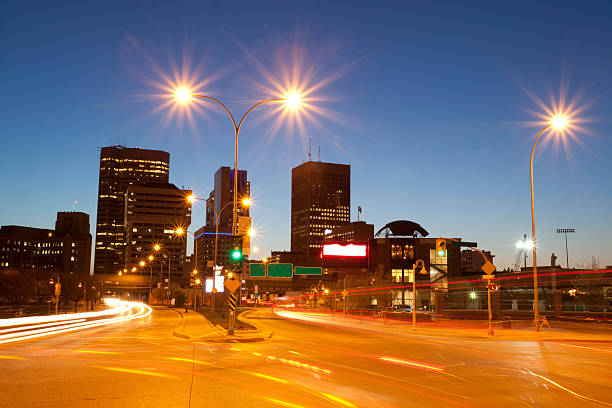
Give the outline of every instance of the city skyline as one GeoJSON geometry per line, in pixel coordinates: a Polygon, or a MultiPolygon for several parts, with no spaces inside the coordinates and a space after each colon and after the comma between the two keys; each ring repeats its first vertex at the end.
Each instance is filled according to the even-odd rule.
{"type": "MultiPolygon", "coordinates": [[[[95,8],[70,11],[43,24],[41,12],[28,26],[22,19],[21,9],[14,5],[6,14],[15,18],[4,25],[11,38],[19,38],[24,47],[10,48],[7,57],[22,61],[18,69],[9,66],[9,76],[22,86],[9,85],[2,105],[8,139],[3,142],[9,154],[1,165],[3,190],[12,192],[0,202],[0,225],[27,225],[49,229],[55,212],[68,210],[77,199],[76,210],[96,215],[97,147],[121,143],[128,146],[169,151],[174,184],[191,188],[198,197],[206,198],[211,190],[211,176],[219,166],[232,166],[232,131],[227,119],[212,108],[194,116],[194,127],[152,112],[159,104],[146,96],[159,91],[142,80],[156,74],[145,59],[147,55],[168,73],[172,67],[163,51],[165,42],[176,62],[185,48],[192,48],[191,66],[204,62],[207,77],[222,75],[209,86],[212,94],[226,101],[237,112],[266,93],[249,85],[250,80],[261,82],[261,73],[252,77],[247,73],[276,51],[281,54],[297,48],[329,83],[318,91],[322,99],[311,102],[333,113],[338,122],[317,115],[319,124],[305,120],[305,131],[283,124],[274,139],[269,134],[278,124],[267,107],[251,116],[240,138],[239,168],[247,170],[254,187],[252,216],[259,233],[252,245],[260,248],[260,257],[272,250],[290,249],[290,170],[307,159],[307,136],[312,136],[314,158],[320,143],[323,161],[352,165],[351,221],[356,220],[356,206],[364,208],[363,219],[379,227],[398,218],[420,222],[432,235],[461,236],[492,252],[500,270],[513,264],[516,254],[515,242],[530,231],[528,153],[539,128],[522,126],[540,119],[528,110],[541,111],[524,88],[549,104],[548,94],[584,95],[579,106],[588,105],[582,117],[594,119],[581,125],[585,132],[576,132],[581,142],[570,141],[567,161],[564,149],[546,143],[536,151],[535,172],[538,251],[543,265],[553,251],[562,260],[565,254],[564,239],[556,233],[556,228],[575,228],[577,233],[569,238],[570,266],[589,263],[595,255],[602,266],[612,264],[606,226],[612,225],[610,182],[603,175],[612,173],[609,112],[609,79],[602,74],[612,64],[604,45],[612,34],[602,18],[606,13],[573,9],[565,3],[550,9],[543,4],[532,5],[529,17],[501,7],[469,8],[463,15],[475,28],[443,44],[459,23],[451,19],[454,7],[448,4],[440,18],[452,25],[438,34],[425,29],[432,16],[422,8],[395,18],[388,9],[376,10],[377,26],[403,18],[413,23],[412,29],[398,23],[395,32],[378,33],[392,44],[394,38],[417,38],[410,34],[427,33],[419,41],[376,47],[376,58],[368,56],[375,31],[360,32],[359,17],[370,11],[360,5],[344,20],[337,5],[330,8],[330,16],[318,20],[313,9],[305,6],[297,16],[281,6],[278,11],[285,21],[281,24],[257,11],[256,16],[290,41],[279,41],[271,34],[254,42],[246,35],[253,24],[216,37],[227,51],[195,39],[212,32],[187,26],[185,36],[174,34],[175,24],[161,24],[155,36],[135,18],[139,7],[133,5],[118,24],[123,30],[104,27],[108,42],[96,48],[108,61],[74,63],[70,71],[58,71],[76,57],[71,53],[45,54],[51,41],[67,42],[97,61],[85,46],[96,44],[94,32],[78,40],[66,37],[79,27],[68,23],[78,11],[92,18],[95,8]],[[480,21],[502,12],[505,18],[498,22],[504,30],[522,20],[528,29],[509,38],[480,21]],[[44,81],[31,55],[34,50],[41,52],[56,81],[44,81]],[[331,31],[334,17],[343,29],[335,31],[322,55],[317,56],[312,46],[331,31]],[[501,46],[475,53],[484,27],[491,31],[491,42],[501,46]],[[532,23],[545,12],[555,24],[536,29],[532,23]],[[41,39],[42,30],[68,24],[66,31],[51,30],[49,38],[41,39]],[[511,41],[521,43],[522,49],[502,52],[511,41]],[[422,64],[411,63],[410,55],[418,56],[422,64]],[[26,151],[32,162],[19,159],[26,151]],[[96,78],[90,89],[82,86],[96,78]]],[[[205,225],[205,205],[194,205],[192,226],[205,225]]],[[[150,6],[150,19],[160,22],[166,9],[150,6]]],[[[192,21],[189,17],[174,15],[182,24],[192,21]]],[[[99,17],[106,21],[114,18],[104,14],[99,17]]]]}

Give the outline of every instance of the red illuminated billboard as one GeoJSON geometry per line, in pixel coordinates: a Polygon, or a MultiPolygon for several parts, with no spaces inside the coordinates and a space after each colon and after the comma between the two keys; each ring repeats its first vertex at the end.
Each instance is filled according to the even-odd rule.
{"type": "Polygon", "coordinates": [[[324,243],[322,250],[322,257],[354,257],[363,258],[367,257],[367,243],[324,243]]]}

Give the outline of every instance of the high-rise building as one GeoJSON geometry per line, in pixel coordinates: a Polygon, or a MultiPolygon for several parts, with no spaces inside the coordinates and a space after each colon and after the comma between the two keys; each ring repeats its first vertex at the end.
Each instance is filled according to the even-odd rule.
{"type": "MultiPolygon", "coordinates": [[[[215,261],[215,244],[216,228],[213,226],[205,226],[194,232],[195,240],[194,249],[197,245],[197,259],[195,262],[196,269],[203,271],[207,270],[207,261],[215,261]]],[[[217,238],[217,255],[216,264],[228,268],[233,265],[230,258],[230,252],[233,244],[231,229],[227,228],[219,228],[217,238]]]]}
{"type": "MultiPolygon", "coordinates": [[[[150,183],[150,184],[129,185],[125,197],[125,218],[124,222],[126,243],[125,263],[123,267],[137,266],[141,260],[146,261],[147,256],[154,253],[153,249],[156,244],[160,244],[161,250],[156,260],[164,263],[164,275],[170,270],[171,278],[183,278],[183,267],[186,259],[187,239],[186,233],[180,236],[176,235],[176,229],[181,228],[186,232],[191,222],[191,203],[186,199],[191,194],[191,190],[182,190],[171,184],[150,183]]],[[[149,274],[148,270],[140,270],[136,273],[149,274]]]]}
{"type": "Polygon", "coordinates": [[[374,237],[374,225],[365,223],[364,221],[357,221],[332,229],[325,230],[324,241],[331,242],[364,242],[374,237]]]}
{"type": "MultiPolygon", "coordinates": [[[[234,169],[224,166],[218,169],[214,175],[214,187],[206,201],[206,225],[195,232],[194,249],[197,245],[197,258],[194,262],[198,270],[204,270],[208,261],[214,261],[214,247],[216,218],[219,218],[217,261],[217,265],[230,266],[229,251],[232,241],[231,233],[232,229],[234,181],[234,169]]],[[[250,183],[247,179],[247,170],[238,170],[237,209],[237,216],[249,217],[249,207],[242,204],[242,199],[250,196],[250,183]]]]}
{"type": "MultiPolygon", "coordinates": [[[[216,224],[215,216],[219,216],[219,223],[220,227],[232,229],[233,210],[234,178],[234,169],[224,166],[218,169],[214,175],[214,189],[209,197],[207,201],[207,225],[214,225],[216,224]],[[209,202],[213,210],[211,213],[211,223],[209,224],[209,202]],[[218,213],[225,207],[226,207],[220,214],[218,213]]],[[[246,197],[250,197],[250,184],[247,179],[247,170],[238,170],[238,186],[237,195],[238,199],[237,212],[237,216],[249,216],[249,207],[242,206],[242,198],[246,197]]]]}
{"type": "Polygon", "coordinates": [[[325,232],[346,224],[350,223],[350,165],[309,161],[298,166],[292,170],[291,223],[291,251],[305,254],[311,257],[319,257],[325,232]]]}
{"type": "Polygon", "coordinates": [[[149,150],[119,146],[110,146],[101,149],[95,248],[94,273],[116,273],[125,263],[126,244],[124,223],[125,215],[125,196],[128,186],[132,184],[152,183],[167,184],[169,179],[169,153],[157,150],[149,150]]]}
{"type": "Polygon", "coordinates": [[[68,272],[84,275],[89,275],[90,271],[92,237],[89,231],[89,215],[81,212],[58,212],[55,226],[55,230],[10,225],[0,227],[0,268],[25,269],[33,269],[39,272],[47,271],[51,273],[68,272]]]}

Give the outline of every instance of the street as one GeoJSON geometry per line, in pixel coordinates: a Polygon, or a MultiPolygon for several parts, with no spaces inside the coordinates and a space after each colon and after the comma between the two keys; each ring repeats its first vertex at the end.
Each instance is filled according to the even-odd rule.
{"type": "MultiPolygon", "coordinates": [[[[256,407],[453,407],[551,407],[612,406],[612,393],[609,368],[612,364],[612,349],[609,343],[579,343],[520,341],[425,336],[413,333],[379,332],[368,330],[368,322],[363,322],[363,329],[330,326],[323,321],[304,321],[281,317],[266,309],[249,312],[248,320],[264,332],[272,332],[272,337],[260,342],[228,343],[203,339],[192,340],[176,337],[172,332],[181,322],[180,313],[159,307],[150,316],[110,326],[90,329],[0,346],[0,399],[6,407],[129,407],[256,407]]],[[[202,335],[210,334],[211,326],[201,326],[202,335]]]]}

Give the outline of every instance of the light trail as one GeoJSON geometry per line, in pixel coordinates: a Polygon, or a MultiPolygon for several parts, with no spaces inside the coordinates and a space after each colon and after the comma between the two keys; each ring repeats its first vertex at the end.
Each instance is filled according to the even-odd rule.
{"type": "Polygon", "coordinates": [[[11,332],[0,335],[0,344],[4,344],[58,334],[98,327],[146,317],[152,313],[152,308],[140,302],[129,302],[111,298],[103,299],[107,305],[115,307],[103,311],[61,315],[29,317],[20,319],[5,319],[0,322],[0,327],[17,326],[22,326],[15,329],[10,329],[11,332]],[[136,311],[128,315],[121,315],[132,311],[136,311]],[[53,324],[58,321],[64,321],[61,323],[53,324]],[[104,317],[107,316],[117,316],[118,317],[104,317]],[[86,320],[94,318],[98,320],[86,320]]]}

